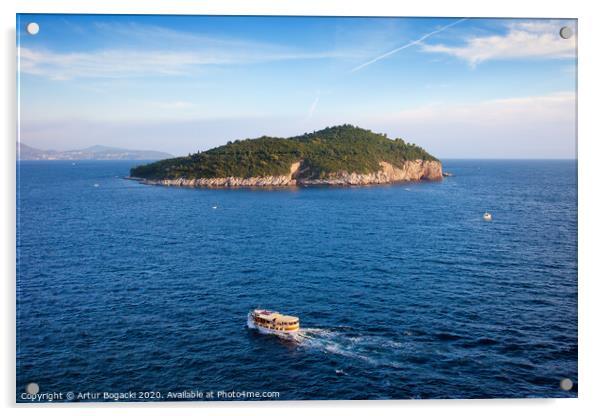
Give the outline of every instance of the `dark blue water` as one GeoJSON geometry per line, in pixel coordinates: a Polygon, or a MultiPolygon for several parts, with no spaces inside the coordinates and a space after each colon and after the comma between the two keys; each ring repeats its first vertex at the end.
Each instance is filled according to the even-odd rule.
{"type": "Polygon", "coordinates": [[[184,390],[280,392],[279,399],[369,399],[527,397],[575,397],[577,393],[577,259],[576,162],[572,161],[446,161],[443,167],[457,175],[440,182],[354,188],[318,188],[290,190],[208,190],[153,187],[121,179],[135,162],[23,162],[19,164],[17,310],[17,400],[28,382],[37,382],[42,392],[98,392],[159,391],[163,395],[184,390]],[[300,316],[304,330],[294,340],[259,334],[245,327],[246,313],[257,305],[300,316]],[[575,386],[567,393],[558,387],[562,378],[570,378],[575,386]],[[485,210],[494,213],[492,223],[481,220],[485,210]]]}

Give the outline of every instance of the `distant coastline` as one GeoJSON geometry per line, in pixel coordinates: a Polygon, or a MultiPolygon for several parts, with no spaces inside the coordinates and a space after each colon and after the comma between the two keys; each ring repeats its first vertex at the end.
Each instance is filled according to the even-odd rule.
{"type": "Polygon", "coordinates": [[[173,157],[171,154],[163,152],[147,150],[134,150],[97,145],[82,149],[76,150],[61,151],[51,150],[44,150],[32,147],[22,143],[17,143],[17,160],[29,161],[34,160],[68,160],[72,161],[81,160],[158,160],[173,157]]]}

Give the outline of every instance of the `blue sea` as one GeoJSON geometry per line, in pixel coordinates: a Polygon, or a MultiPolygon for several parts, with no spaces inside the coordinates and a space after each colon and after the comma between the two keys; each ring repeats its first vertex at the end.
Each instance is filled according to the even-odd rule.
{"type": "MultiPolygon", "coordinates": [[[[191,189],[150,186],[123,179],[138,161],[22,162],[18,164],[17,224],[17,401],[30,401],[22,395],[28,382],[38,383],[41,392],[146,393],[124,400],[177,400],[173,393],[204,392],[204,400],[240,399],[281,400],[576,397],[578,389],[577,356],[577,166],[575,161],[444,160],[444,170],[455,174],[444,181],[350,188],[250,189],[191,189]],[[246,312],[260,306],[300,317],[302,332],[290,337],[261,334],[246,327],[246,312]],[[574,383],[569,392],[560,389],[560,380],[568,378],[574,383]],[[481,218],[487,210],[494,216],[490,223],[481,218]]],[[[114,400],[102,395],[94,400],[114,400]]]]}

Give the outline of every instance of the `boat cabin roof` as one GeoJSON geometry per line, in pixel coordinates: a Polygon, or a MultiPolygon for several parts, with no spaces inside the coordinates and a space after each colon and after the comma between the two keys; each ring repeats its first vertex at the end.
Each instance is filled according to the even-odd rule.
{"type": "Polygon", "coordinates": [[[280,314],[279,312],[266,310],[255,310],[254,313],[261,318],[269,321],[273,321],[276,323],[287,323],[298,320],[298,317],[294,316],[289,316],[280,314]]]}

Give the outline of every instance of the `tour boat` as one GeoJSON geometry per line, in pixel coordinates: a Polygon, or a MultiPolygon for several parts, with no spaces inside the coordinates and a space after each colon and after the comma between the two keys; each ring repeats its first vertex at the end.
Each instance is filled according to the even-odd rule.
{"type": "Polygon", "coordinates": [[[299,331],[299,317],[284,315],[276,311],[257,309],[248,312],[248,327],[257,329],[261,332],[268,333],[291,333],[299,331]]]}
{"type": "Polygon", "coordinates": [[[483,215],[483,219],[486,221],[491,221],[492,219],[492,214],[488,212],[485,212],[483,215]]]}

